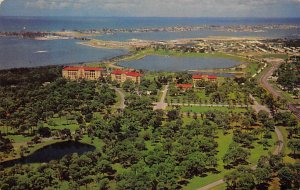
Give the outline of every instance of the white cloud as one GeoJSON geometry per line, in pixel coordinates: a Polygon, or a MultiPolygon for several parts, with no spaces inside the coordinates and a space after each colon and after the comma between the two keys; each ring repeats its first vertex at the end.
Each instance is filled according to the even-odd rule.
{"type": "MultiPolygon", "coordinates": [[[[189,16],[193,17],[202,16],[262,16],[268,16],[268,11],[275,15],[279,11],[283,12],[286,7],[300,7],[300,0],[6,0],[8,4],[18,4],[29,10],[38,10],[43,12],[52,11],[61,11],[70,10],[69,14],[72,14],[71,9],[74,15],[79,14],[83,15],[87,13],[103,16],[176,16],[189,16]],[[275,6],[277,9],[272,11],[275,6]]],[[[0,0],[0,4],[4,1],[0,0]]]]}

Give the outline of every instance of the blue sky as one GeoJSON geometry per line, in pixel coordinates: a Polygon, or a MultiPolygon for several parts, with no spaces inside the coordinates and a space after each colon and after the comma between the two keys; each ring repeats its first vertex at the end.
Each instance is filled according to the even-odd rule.
{"type": "Polygon", "coordinates": [[[0,15],[5,16],[114,16],[169,17],[300,17],[300,0],[0,0],[0,15]]]}

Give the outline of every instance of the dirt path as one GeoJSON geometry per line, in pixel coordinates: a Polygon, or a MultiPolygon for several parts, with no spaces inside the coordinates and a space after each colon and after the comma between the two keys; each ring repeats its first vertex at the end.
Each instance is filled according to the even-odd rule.
{"type": "Polygon", "coordinates": [[[253,101],[253,103],[252,107],[257,113],[262,110],[268,112],[269,114],[269,116],[271,116],[271,112],[269,108],[265,106],[258,103],[254,97],[250,94],[250,99],[254,100],[253,101]]]}

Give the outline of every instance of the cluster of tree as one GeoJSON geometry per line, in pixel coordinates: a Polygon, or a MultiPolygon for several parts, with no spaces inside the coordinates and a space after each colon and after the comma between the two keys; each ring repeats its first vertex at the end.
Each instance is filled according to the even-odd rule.
{"type": "Polygon", "coordinates": [[[1,133],[0,134],[0,152],[7,153],[8,153],[13,149],[12,142],[11,143],[10,139],[3,137],[1,133]]]}
{"type": "Polygon", "coordinates": [[[141,95],[157,95],[158,91],[162,86],[162,84],[158,81],[156,79],[152,80],[147,79],[143,79],[139,85],[135,84],[132,80],[126,80],[122,85],[122,89],[123,87],[124,91],[129,92],[131,93],[136,92],[141,95]]]}
{"type": "MultiPolygon", "coordinates": [[[[79,157],[77,154],[69,155],[58,161],[53,161],[48,164],[43,164],[29,172],[27,166],[16,166],[10,169],[6,169],[0,173],[1,189],[30,189],[59,188],[63,185],[67,184],[70,189],[77,189],[82,186],[98,185],[101,189],[107,189],[109,183],[116,183],[118,189],[156,189],[163,188],[170,189],[179,188],[191,178],[195,176],[199,176],[209,172],[214,171],[217,164],[216,154],[218,145],[215,140],[216,136],[216,125],[211,119],[204,122],[197,120],[186,126],[184,126],[178,110],[171,110],[165,115],[163,110],[153,111],[151,104],[152,102],[148,97],[142,96],[132,95],[126,98],[127,108],[109,117],[105,117],[92,120],[87,130],[89,135],[100,139],[104,143],[101,151],[85,154],[79,157]],[[118,171],[112,170],[116,165],[121,166],[122,170],[118,171]]],[[[49,132],[47,128],[40,128],[38,132],[46,136],[49,132]]],[[[65,134],[71,134],[66,129],[65,134]]]]}
{"type": "Polygon", "coordinates": [[[261,101],[261,103],[267,105],[273,115],[275,115],[277,112],[279,108],[285,108],[287,103],[285,99],[281,99],[280,97],[276,98],[265,89],[259,85],[255,79],[250,79],[245,82],[245,90],[249,93],[256,97],[258,97],[261,101]]]}
{"type": "MultiPolygon", "coordinates": [[[[218,103],[241,104],[246,104],[246,105],[250,103],[249,98],[249,93],[246,88],[242,85],[238,83],[233,79],[228,78],[223,82],[219,84],[217,83],[202,80],[198,81],[197,80],[196,86],[200,87],[204,89],[205,95],[210,98],[208,99],[202,99],[197,96],[198,89],[190,89],[183,91],[185,92],[182,91],[173,84],[170,87],[169,92],[170,96],[177,97],[175,96],[181,95],[181,94],[186,96],[184,103],[218,103]]],[[[175,99],[173,97],[172,102],[173,103],[175,99]]]]}
{"type": "Polygon", "coordinates": [[[288,133],[288,144],[287,144],[290,149],[293,152],[292,155],[288,155],[295,158],[299,158],[300,144],[300,124],[297,119],[292,113],[288,112],[280,112],[275,115],[275,120],[277,125],[279,125],[283,126],[287,129],[288,133]]]}
{"type": "Polygon", "coordinates": [[[236,170],[226,175],[224,179],[227,185],[227,189],[268,189],[273,178],[279,177],[280,182],[280,189],[299,189],[300,185],[299,173],[300,171],[300,163],[290,164],[283,164],[283,155],[270,155],[268,156],[261,156],[258,163],[257,167],[253,168],[243,166],[239,166],[236,170]]]}
{"type": "Polygon", "coordinates": [[[35,190],[46,189],[61,189],[63,182],[67,182],[67,189],[78,189],[82,186],[85,186],[93,181],[101,189],[107,189],[108,182],[109,182],[108,178],[114,174],[115,172],[112,167],[111,160],[100,152],[94,151],[96,152],[90,152],[80,156],[78,154],[74,154],[65,156],[59,161],[52,161],[49,163],[40,165],[40,166],[32,168],[32,167],[24,165],[16,165],[9,169],[0,172],[0,188],[4,190],[17,189],[31,189],[35,190]]]}
{"type": "Polygon", "coordinates": [[[83,124],[85,122],[90,122],[93,116],[93,112],[99,112],[112,105],[116,102],[115,97],[116,99],[115,91],[110,89],[108,85],[90,81],[68,81],[59,77],[58,70],[56,67],[48,70],[44,68],[36,69],[18,69],[7,72],[0,72],[0,79],[1,83],[0,88],[0,95],[1,99],[0,104],[0,125],[3,126],[12,127],[14,131],[23,132],[31,130],[33,134],[33,129],[37,127],[39,123],[46,122],[54,116],[55,114],[59,116],[67,115],[74,112],[77,112],[77,120],[79,124],[83,124]],[[16,77],[19,73],[20,76],[16,77]]]}
{"type": "Polygon", "coordinates": [[[286,64],[282,64],[275,73],[276,76],[278,77],[277,82],[279,84],[286,90],[291,93],[297,97],[299,97],[300,95],[300,91],[296,88],[299,87],[300,81],[300,61],[296,62],[286,64]]]}

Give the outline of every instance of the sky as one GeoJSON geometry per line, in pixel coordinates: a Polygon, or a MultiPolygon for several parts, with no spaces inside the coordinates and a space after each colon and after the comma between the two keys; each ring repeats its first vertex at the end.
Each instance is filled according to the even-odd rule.
{"type": "Polygon", "coordinates": [[[300,17],[300,0],[0,0],[0,16],[99,16],[108,17],[112,16],[145,17],[268,17],[300,17]]]}

